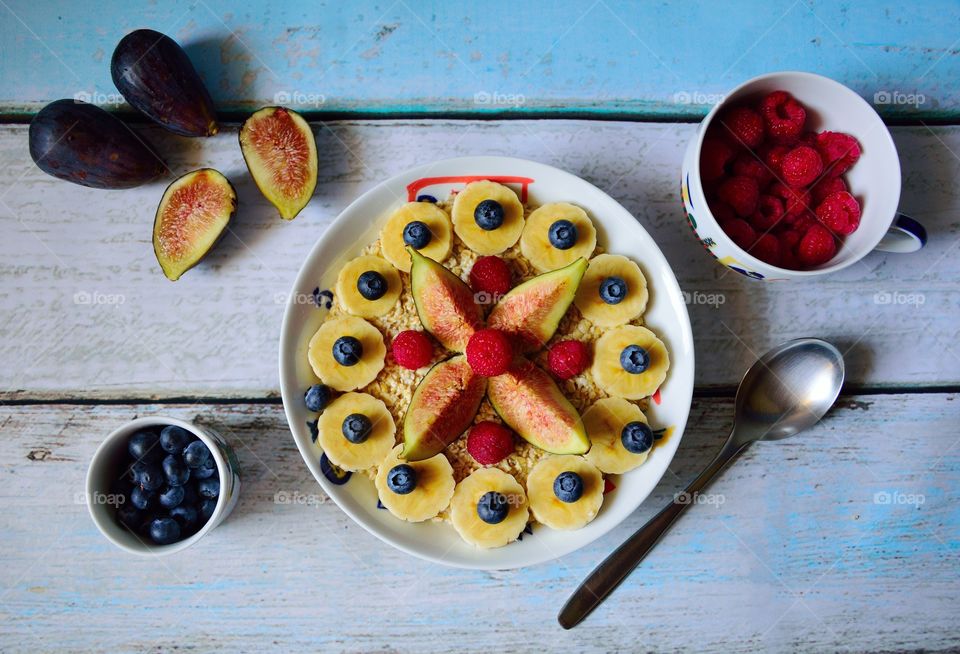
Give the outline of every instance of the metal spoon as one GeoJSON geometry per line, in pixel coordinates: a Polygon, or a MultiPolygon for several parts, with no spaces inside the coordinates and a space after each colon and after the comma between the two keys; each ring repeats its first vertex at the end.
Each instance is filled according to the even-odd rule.
{"type": "Polygon", "coordinates": [[[787,342],[766,353],[747,372],[741,382],[736,395],[734,426],[728,439],[715,459],[679,496],[691,501],[670,503],[593,570],[568,600],[558,615],[559,624],[566,629],[576,626],[588,615],[633,571],[675,521],[719,472],[755,441],[784,439],[815,425],[834,403],[839,394],[844,378],[844,362],[841,354],[834,346],[820,339],[804,338],[787,342]]]}

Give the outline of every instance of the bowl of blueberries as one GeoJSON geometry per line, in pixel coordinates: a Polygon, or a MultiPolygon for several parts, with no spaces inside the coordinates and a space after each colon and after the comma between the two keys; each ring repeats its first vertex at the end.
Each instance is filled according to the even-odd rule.
{"type": "Polygon", "coordinates": [[[232,450],[220,434],[208,427],[200,427],[178,419],[162,417],[146,417],[133,420],[110,434],[95,452],[87,474],[86,489],[90,513],[99,530],[114,544],[132,553],[146,555],[169,554],[190,546],[225,519],[235,505],[239,494],[239,467],[232,450]]]}

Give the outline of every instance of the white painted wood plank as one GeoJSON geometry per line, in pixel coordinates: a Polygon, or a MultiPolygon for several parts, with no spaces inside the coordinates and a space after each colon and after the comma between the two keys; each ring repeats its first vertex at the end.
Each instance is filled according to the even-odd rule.
{"type": "Polygon", "coordinates": [[[694,125],[575,121],[372,121],[317,125],[321,175],[313,203],[292,223],[283,223],[250,182],[232,129],[210,140],[189,140],[146,129],[177,174],[206,164],[224,171],[237,186],[241,205],[232,230],[203,264],[174,285],[161,276],[150,245],[151,224],[163,183],[128,191],[98,191],[67,184],[44,175],[32,165],[26,150],[26,126],[0,127],[0,339],[0,389],[6,397],[276,396],[276,353],[283,298],[308,250],[337,213],[364,190],[412,165],[465,154],[491,153],[527,157],[565,168],[593,182],[624,204],[653,235],[696,302],[690,306],[697,346],[698,386],[732,386],[757,352],[785,339],[808,335],[826,336],[848,351],[849,381],[860,386],[954,384],[960,381],[960,351],[955,342],[960,271],[958,260],[960,198],[954,189],[960,166],[960,127],[894,129],[903,164],[905,184],[903,208],[927,222],[931,242],[921,255],[872,254],[861,265],[810,283],[757,284],[727,272],[706,255],[684,222],[678,196],[679,161],[694,125]],[[718,307],[703,302],[717,292],[724,301],[718,307]]]}
{"type": "Polygon", "coordinates": [[[4,527],[0,553],[0,650],[32,652],[58,647],[69,651],[226,650],[248,650],[253,642],[281,651],[451,651],[524,651],[563,648],[575,651],[884,651],[960,648],[957,626],[960,444],[960,395],[920,394],[845,398],[823,424],[799,439],[756,446],[707,490],[714,503],[693,507],[624,586],[577,630],[563,633],[554,620],[560,605],[591,567],[673,496],[714,455],[731,424],[731,400],[696,399],[689,429],[668,474],[648,502],[620,527],[595,544],[555,562],[513,572],[460,571],[422,562],[384,545],[349,520],[320,490],[299,458],[278,405],[0,406],[0,522],[4,527]],[[214,424],[236,446],[244,484],[239,505],[230,519],[194,548],[161,561],[122,554],[100,536],[75,496],[82,488],[88,458],[106,433],[136,415],[159,413],[214,424]],[[276,504],[278,491],[304,498],[304,503],[276,504]],[[898,503],[910,493],[923,499],[921,504],[898,503]]]}

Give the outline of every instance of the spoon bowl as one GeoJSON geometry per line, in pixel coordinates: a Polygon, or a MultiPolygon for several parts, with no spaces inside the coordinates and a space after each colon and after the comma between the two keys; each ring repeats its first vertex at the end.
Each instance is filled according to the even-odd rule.
{"type": "Polygon", "coordinates": [[[792,436],[816,424],[836,401],[843,383],[845,372],[842,355],[833,344],[814,338],[804,338],[786,342],[763,355],[744,375],[737,392],[735,425],[732,437],[734,442],[744,444],[758,440],[778,440],[792,436]]]}

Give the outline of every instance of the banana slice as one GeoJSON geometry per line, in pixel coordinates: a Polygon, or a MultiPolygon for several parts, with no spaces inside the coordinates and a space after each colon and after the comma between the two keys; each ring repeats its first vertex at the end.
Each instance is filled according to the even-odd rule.
{"type": "Polygon", "coordinates": [[[388,455],[396,440],[396,428],[395,423],[384,402],[368,394],[352,392],[339,396],[324,410],[317,422],[319,445],[333,464],[347,471],[361,471],[377,465],[388,455]]]}
{"type": "Polygon", "coordinates": [[[411,522],[420,522],[435,517],[449,505],[454,493],[455,484],[452,467],[444,454],[438,454],[429,459],[413,462],[402,461],[399,457],[402,446],[396,446],[389,452],[378,468],[375,484],[381,502],[391,514],[398,518],[411,522]],[[415,476],[415,487],[405,494],[396,493],[388,486],[388,477],[393,469],[400,465],[408,465],[413,469],[415,476]]]}
{"type": "Polygon", "coordinates": [[[596,341],[593,364],[591,370],[595,382],[609,395],[634,400],[650,396],[659,388],[665,379],[670,363],[668,353],[662,341],[650,330],[640,326],[626,325],[608,331],[596,341]],[[632,372],[626,368],[625,364],[632,366],[632,372]]]}
{"type": "Polygon", "coordinates": [[[402,284],[399,273],[383,258],[373,255],[364,255],[351,260],[341,268],[336,285],[337,298],[345,310],[351,314],[365,318],[374,318],[388,313],[396,304],[402,290],[402,284]],[[374,284],[369,283],[363,275],[373,273],[374,284]],[[379,289],[376,284],[383,284],[379,289]]]}
{"type": "Polygon", "coordinates": [[[596,229],[583,209],[568,203],[548,203],[533,211],[527,219],[520,241],[521,252],[539,272],[548,272],[565,266],[582,257],[589,259],[596,246],[596,229]],[[551,227],[559,221],[568,221],[575,229],[575,234],[569,233],[565,249],[556,246],[550,237],[551,227]]]}
{"type": "Polygon", "coordinates": [[[311,339],[308,348],[308,359],[313,370],[323,383],[339,391],[352,391],[363,387],[372,382],[383,368],[386,350],[383,338],[377,328],[361,318],[352,316],[336,316],[325,321],[311,339]],[[334,358],[333,352],[334,344],[342,337],[351,337],[358,340],[362,348],[362,353],[358,362],[352,365],[343,365],[334,358]]]}
{"type": "Polygon", "coordinates": [[[601,254],[591,259],[578,289],[574,302],[583,316],[599,327],[614,327],[628,323],[642,314],[648,302],[648,291],[646,279],[638,265],[629,259],[619,255],[601,254]]]}
{"type": "Polygon", "coordinates": [[[409,202],[398,209],[389,217],[380,234],[380,245],[383,256],[398,269],[410,273],[411,259],[405,248],[407,244],[404,239],[404,231],[409,223],[419,221],[427,227],[430,241],[416,249],[423,255],[440,263],[450,255],[452,247],[452,227],[450,218],[446,212],[437,205],[429,202],[409,202]]]}
{"type": "Polygon", "coordinates": [[[583,456],[603,473],[614,474],[623,474],[643,464],[649,455],[649,450],[638,453],[631,452],[624,447],[622,436],[624,427],[633,422],[640,422],[646,425],[648,421],[638,406],[622,398],[603,398],[592,405],[583,413],[583,421],[591,442],[591,449],[583,456]]]}
{"type": "Polygon", "coordinates": [[[554,529],[565,530],[579,529],[595,518],[602,504],[604,483],[602,475],[599,469],[580,455],[554,455],[541,460],[530,472],[527,478],[527,488],[531,509],[536,520],[554,529]],[[569,501],[562,500],[554,486],[561,486],[569,493],[569,486],[566,482],[579,478],[579,491],[565,497],[576,498],[569,501]],[[562,484],[557,480],[562,474],[565,480],[562,484]]]}
{"type": "Polygon", "coordinates": [[[524,210],[515,192],[508,187],[494,182],[484,180],[470,183],[455,197],[452,209],[452,220],[454,231],[467,247],[481,255],[489,255],[498,254],[512,247],[518,240],[524,228],[524,210]],[[490,229],[483,229],[477,221],[485,222],[483,208],[492,207],[493,221],[485,223],[490,229]],[[488,201],[494,204],[481,206],[481,212],[477,211],[479,205],[488,201]],[[501,220],[499,226],[491,227],[501,220]]]}
{"type": "MultiPolygon", "coordinates": [[[[517,539],[528,523],[529,515],[527,498],[522,487],[513,476],[496,468],[481,468],[472,473],[458,484],[452,501],[450,515],[454,528],[465,541],[479,547],[486,548],[500,547],[517,539]],[[482,499],[489,493],[499,494],[496,505],[501,511],[498,522],[489,522],[480,517],[480,506],[482,499]]],[[[488,521],[492,517],[487,512],[488,521]]]]}

